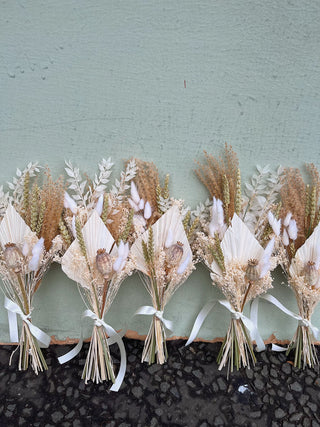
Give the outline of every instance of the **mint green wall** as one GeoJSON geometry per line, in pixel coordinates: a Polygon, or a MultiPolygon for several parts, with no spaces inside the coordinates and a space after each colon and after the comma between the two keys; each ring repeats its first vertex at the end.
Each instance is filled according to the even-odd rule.
{"type": "MultiPolygon", "coordinates": [[[[286,165],[301,166],[304,161],[312,161],[320,168],[319,134],[320,130],[319,112],[320,70],[319,64],[320,36],[319,28],[320,6],[319,0],[265,1],[260,0],[172,1],[78,1],[9,0],[0,2],[0,137],[1,157],[0,182],[5,182],[31,159],[48,165],[58,174],[63,172],[63,159],[71,159],[84,170],[93,173],[99,158],[112,156],[119,171],[123,160],[133,155],[156,162],[160,170],[172,174],[172,195],[183,198],[192,206],[206,198],[206,193],[193,174],[194,159],[201,159],[203,149],[218,154],[226,140],[238,152],[244,178],[251,174],[256,164],[286,165]]],[[[36,296],[33,317],[35,324],[61,339],[79,336],[79,317],[83,306],[74,283],[67,280],[57,266],[47,277],[36,296]]],[[[175,322],[175,335],[187,336],[195,316],[207,298],[221,296],[211,285],[208,272],[201,266],[174,296],[165,314],[175,322]]],[[[136,276],[124,282],[107,319],[117,329],[128,320],[138,306],[149,303],[148,295],[136,276]]],[[[272,332],[280,339],[291,338],[296,323],[262,302],[260,326],[266,339],[272,332]]],[[[199,335],[206,340],[225,334],[229,316],[220,306],[208,318],[199,335]]],[[[272,293],[296,311],[295,298],[279,278],[272,293]]],[[[141,316],[132,320],[129,327],[142,334],[147,332],[150,319],[141,316]]],[[[6,312],[0,310],[0,342],[8,341],[6,312]]],[[[320,326],[320,309],[316,309],[313,321],[320,326]]]]}

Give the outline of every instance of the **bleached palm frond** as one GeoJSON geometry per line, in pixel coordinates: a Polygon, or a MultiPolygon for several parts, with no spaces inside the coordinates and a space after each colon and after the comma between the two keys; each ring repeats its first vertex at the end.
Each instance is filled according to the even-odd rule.
{"type": "Polygon", "coordinates": [[[9,204],[6,211],[5,215],[1,222],[0,227],[0,243],[3,249],[6,243],[13,243],[23,245],[24,241],[27,236],[36,236],[36,234],[32,232],[29,226],[25,222],[15,209],[11,204],[9,204]]]}
{"type": "MultiPolygon", "coordinates": [[[[192,253],[182,222],[178,206],[174,205],[164,214],[160,218],[152,227],[153,233],[154,250],[156,254],[158,249],[163,249],[169,232],[172,233],[173,242],[175,243],[178,241],[183,244],[183,255],[181,261],[182,264],[189,256],[190,262],[192,262],[192,253]]],[[[130,252],[136,264],[136,269],[148,275],[148,267],[145,260],[142,247],[142,241],[148,242],[149,232],[148,230],[140,236],[133,245],[130,252]]]]}
{"type": "MultiPolygon", "coordinates": [[[[62,258],[61,262],[62,268],[66,275],[71,279],[79,283],[84,287],[88,287],[88,277],[90,276],[89,267],[93,273],[95,269],[95,261],[98,248],[99,249],[105,249],[108,254],[114,244],[114,240],[111,234],[95,210],[92,214],[82,229],[82,233],[85,244],[89,266],[87,264],[86,259],[83,254],[78,240],[76,239],[70,246],[62,258]]],[[[117,254],[117,248],[115,245],[111,254],[117,254]]]]}

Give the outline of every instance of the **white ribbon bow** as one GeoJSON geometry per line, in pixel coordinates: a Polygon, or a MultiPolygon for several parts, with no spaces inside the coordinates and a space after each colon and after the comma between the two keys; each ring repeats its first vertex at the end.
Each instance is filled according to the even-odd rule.
{"type": "Polygon", "coordinates": [[[157,317],[164,325],[168,330],[172,331],[173,329],[173,322],[164,318],[163,315],[163,311],[156,310],[154,307],[150,306],[142,306],[133,314],[136,315],[153,315],[157,317]]]}
{"type": "MultiPolygon", "coordinates": [[[[109,325],[101,319],[92,311],[87,309],[82,313],[81,322],[85,317],[91,318],[98,327],[102,326],[105,330],[109,337],[107,341],[109,346],[110,345],[117,343],[120,350],[120,354],[121,358],[119,371],[114,383],[110,390],[117,392],[122,384],[125,375],[126,369],[126,353],[124,345],[120,335],[109,325]]],[[[75,347],[65,355],[58,357],[59,364],[63,364],[74,358],[77,354],[78,355],[83,345],[83,337],[82,326],[80,332],[80,336],[79,341],[75,347]]]]}
{"type": "MultiPolygon", "coordinates": [[[[253,301],[252,305],[252,309],[256,314],[258,310],[259,299],[263,299],[279,308],[282,311],[289,316],[297,320],[301,326],[305,326],[310,328],[316,340],[320,340],[320,330],[316,327],[308,320],[286,308],[280,301],[271,295],[267,294],[268,295],[263,295],[253,301]]],[[[289,348],[285,347],[281,347],[275,344],[272,344],[272,350],[280,352],[281,351],[285,351],[289,348]]],[[[252,318],[256,326],[257,324],[257,315],[255,314],[252,318]]]]}
{"type": "Polygon", "coordinates": [[[31,314],[24,314],[20,308],[17,303],[14,302],[5,296],[4,306],[8,312],[9,329],[10,339],[11,342],[19,342],[18,330],[17,321],[17,313],[21,318],[28,326],[31,333],[39,342],[42,346],[46,348],[49,346],[51,339],[49,335],[48,335],[39,328],[32,324],[30,320],[31,314]]]}
{"type": "Polygon", "coordinates": [[[199,313],[196,319],[189,338],[185,346],[187,346],[193,342],[197,335],[204,321],[209,313],[214,307],[218,303],[225,307],[231,314],[231,317],[235,319],[241,319],[248,330],[250,334],[251,340],[255,341],[257,346],[256,350],[259,352],[265,350],[265,345],[254,322],[243,314],[242,312],[238,312],[233,309],[230,303],[226,300],[212,300],[207,303],[199,313]]]}

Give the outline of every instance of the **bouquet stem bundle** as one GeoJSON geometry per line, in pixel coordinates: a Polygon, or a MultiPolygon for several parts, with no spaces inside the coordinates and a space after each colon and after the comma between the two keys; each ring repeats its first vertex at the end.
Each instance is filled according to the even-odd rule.
{"type": "Polygon", "coordinates": [[[104,329],[100,326],[94,325],[93,332],[91,338],[90,346],[88,352],[82,376],[86,384],[90,379],[94,382],[98,383],[103,381],[110,380],[114,383],[115,381],[115,376],[114,372],[107,339],[108,339],[107,335],[104,329]]]}
{"type": "Polygon", "coordinates": [[[166,362],[168,355],[166,343],[166,333],[162,321],[155,316],[153,316],[152,322],[146,338],[142,355],[142,362],[147,362],[151,364],[155,363],[162,364],[166,362]]]}
{"type": "Polygon", "coordinates": [[[318,359],[316,350],[314,344],[314,338],[309,326],[299,324],[292,340],[289,345],[286,355],[289,355],[291,351],[294,351],[294,366],[300,368],[303,366],[304,369],[306,366],[313,367],[318,364],[318,359]]]}
{"type": "Polygon", "coordinates": [[[19,370],[27,370],[30,362],[32,368],[36,374],[43,371],[48,369],[45,359],[42,353],[41,349],[37,340],[32,334],[27,323],[23,321],[19,344],[20,351],[19,358],[19,364],[18,366],[19,370]]]}
{"type": "MultiPolygon", "coordinates": [[[[83,315],[94,320],[94,324],[89,347],[82,376],[86,384],[91,380],[96,383],[110,380],[114,385],[117,381],[109,349],[109,335],[116,335],[117,339],[121,341],[121,345],[124,349],[121,339],[112,328],[108,325],[103,320],[115,297],[122,281],[131,271],[127,258],[129,250],[129,246],[121,241],[118,247],[111,234],[95,210],[82,229],[78,217],[75,221],[76,238],[62,258],[62,269],[70,278],[78,283],[78,289],[87,309],[83,315]]],[[[66,354],[62,363],[70,359],[66,354]]],[[[72,354],[71,358],[76,354],[72,354]]]]}
{"type": "Polygon", "coordinates": [[[169,209],[145,232],[136,240],[131,249],[131,256],[136,269],[141,273],[141,278],[152,300],[152,306],[144,306],[136,312],[142,314],[153,314],[152,321],[146,338],[142,356],[142,362],[162,364],[166,362],[168,355],[166,343],[166,332],[165,328],[171,329],[171,322],[162,317],[166,304],[180,285],[184,282],[191,272],[193,268],[192,255],[187,236],[184,229],[179,209],[176,204],[169,209]]]}
{"type": "Polygon", "coordinates": [[[217,362],[219,365],[219,371],[228,364],[228,373],[233,371],[234,366],[238,370],[242,367],[250,366],[250,358],[255,365],[256,360],[251,339],[249,334],[241,318],[240,319],[232,318],[226,335],[217,358],[217,362]]]}

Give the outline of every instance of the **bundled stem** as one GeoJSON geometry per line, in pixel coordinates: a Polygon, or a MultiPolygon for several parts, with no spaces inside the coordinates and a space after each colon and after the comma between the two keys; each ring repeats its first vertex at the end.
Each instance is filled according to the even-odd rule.
{"type": "MultiPolygon", "coordinates": [[[[33,370],[37,376],[38,373],[48,369],[47,365],[37,340],[31,333],[29,327],[26,322],[23,322],[19,345],[20,350],[19,361],[19,370],[27,370],[30,362],[33,370]]],[[[11,366],[11,358],[9,363],[11,366]]]]}
{"type": "Polygon", "coordinates": [[[314,338],[312,332],[308,326],[300,325],[300,323],[293,338],[289,345],[286,355],[288,356],[292,350],[294,353],[294,366],[299,368],[308,366],[312,368],[318,364],[318,359],[316,350],[314,344],[314,338]]]}
{"type": "Polygon", "coordinates": [[[149,365],[154,363],[163,364],[166,362],[168,356],[166,342],[166,336],[165,329],[161,321],[155,316],[153,316],[153,319],[145,341],[145,343],[142,355],[142,362],[148,362],[149,365]]]}
{"type": "Polygon", "coordinates": [[[84,368],[82,375],[82,379],[84,379],[86,384],[91,380],[96,383],[99,383],[107,380],[111,380],[114,384],[115,380],[115,376],[107,339],[108,338],[104,329],[100,326],[94,325],[93,331],[87,356],[84,368]]]}
{"type": "Polygon", "coordinates": [[[234,367],[238,370],[242,367],[250,367],[250,358],[253,364],[255,364],[256,360],[253,349],[252,343],[248,332],[241,318],[240,319],[232,318],[225,338],[217,358],[217,362],[219,365],[218,369],[220,370],[228,364],[228,376],[230,371],[233,372],[234,367]]]}

